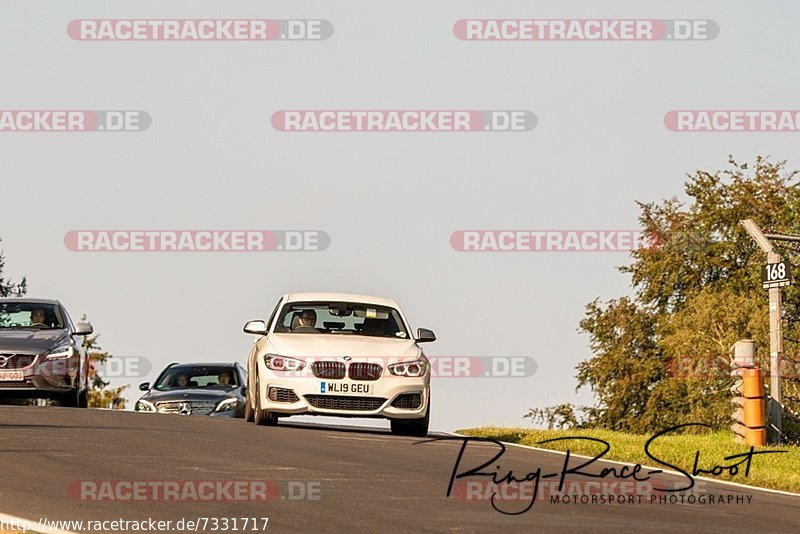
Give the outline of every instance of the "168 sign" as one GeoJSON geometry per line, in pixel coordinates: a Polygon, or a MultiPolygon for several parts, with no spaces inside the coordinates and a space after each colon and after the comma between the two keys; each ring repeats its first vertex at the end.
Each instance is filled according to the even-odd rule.
{"type": "Polygon", "coordinates": [[[789,286],[792,282],[790,266],[787,262],[780,262],[778,263],[767,263],[762,268],[761,274],[762,286],[764,289],[768,289],[789,286]]]}

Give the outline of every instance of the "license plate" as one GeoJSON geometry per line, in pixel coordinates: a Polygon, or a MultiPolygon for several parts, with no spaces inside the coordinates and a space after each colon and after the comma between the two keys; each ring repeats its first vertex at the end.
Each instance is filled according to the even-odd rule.
{"type": "Polygon", "coordinates": [[[23,371],[0,371],[0,381],[20,381],[24,380],[24,375],[23,371]]]}
{"type": "Polygon", "coordinates": [[[320,393],[324,394],[339,395],[372,395],[374,390],[374,383],[354,383],[327,381],[322,381],[320,384],[320,393]]]}

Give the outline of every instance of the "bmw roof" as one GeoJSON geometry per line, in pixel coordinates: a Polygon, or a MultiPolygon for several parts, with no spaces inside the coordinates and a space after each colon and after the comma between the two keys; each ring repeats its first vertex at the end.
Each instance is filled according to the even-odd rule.
{"type": "Polygon", "coordinates": [[[290,293],[285,296],[287,302],[310,302],[317,301],[340,302],[350,302],[359,303],[380,305],[394,308],[398,307],[396,302],[390,298],[347,293],[321,292],[302,292],[298,293],[290,293]]]}

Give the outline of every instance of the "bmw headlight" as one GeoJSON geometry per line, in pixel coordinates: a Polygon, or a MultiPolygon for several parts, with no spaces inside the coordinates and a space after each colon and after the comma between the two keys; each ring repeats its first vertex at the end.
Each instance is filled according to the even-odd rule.
{"type": "Polygon", "coordinates": [[[282,356],[275,354],[265,354],[264,359],[265,364],[270,370],[287,371],[294,371],[294,372],[302,370],[306,365],[305,361],[299,359],[282,356]]]}
{"type": "Polygon", "coordinates": [[[156,408],[154,404],[144,399],[140,399],[136,404],[135,409],[138,412],[157,412],[156,408]]]}
{"type": "Polygon", "coordinates": [[[217,406],[215,410],[217,412],[223,412],[233,410],[237,408],[239,404],[238,399],[234,398],[229,398],[220,402],[217,406]]]}
{"type": "Polygon", "coordinates": [[[51,360],[56,360],[67,359],[75,354],[74,348],[70,345],[62,345],[52,350],[47,354],[46,359],[51,360]]]}
{"type": "Polygon", "coordinates": [[[395,363],[388,366],[390,373],[397,376],[416,377],[424,376],[427,370],[427,361],[421,359],[408,362],[395,363]]]}

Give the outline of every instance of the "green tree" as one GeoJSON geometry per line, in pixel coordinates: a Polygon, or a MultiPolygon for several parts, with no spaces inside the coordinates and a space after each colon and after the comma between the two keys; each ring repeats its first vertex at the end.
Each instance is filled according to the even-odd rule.
{"type": "MultiPolygon", "coordinates": [[[[759,273],[765,258],[739,223],[741,219],[752,218],[768,233],[800,234],[800,188],[795,180],[797,171],[786,171],[784,161],[774,162],[758,156],[752,166],[729,159],[729,168],[713,173],[701,170],[689,175],[685,185],[686,203],[674,197],[660,202],[640,203],[640,222],[644,231],[645,245],[632,253],[632,262],[618,269],[631,277],[634,294],[603,303],[597,300],[588,304],[579,330],[589,334],[593,356],[577,366],[578,387],[589,386],[600,402],[579,424],[640,433],[684,422],[704,422],[719,428],[728,426],[732,408],[730,404],[729,347],[738,339],[751,338],[756,341],[761,359],[768,356],[768,305],[766,292],[761,287],[759,273]]],[[[784,314],[787,356],[797,355],[800,336],[800,306],[795,285],[784,292],[784,314]]],[[[799,400],[797,382],[788,380],[784,388],[790,403],[799,400]]],[[[535,413],[541,421],[564,422],[546,410],[535,413]]],[[[567,413],[563,406],[548,409],[552,412],[567,413]]]]}
{"type": "Polygon", "coordinates": [[[5,265],[5,258],[0,250],[0,297],[17,296],[24,296],[27,290],[27,283],[26,278],[23,277],[19,283],[14,283],[4,279],[2,275],[5,265]]]}
{"type": "MultiPolygon", "coordinates": [[[[99,346],[97,341],[99,334],[95,333],[86,338],[86,347],[89,357],[90,366],[89,373],[89,388],[88,395],[89,407],[98,408],[126,409],[126,400],[121,396],[123,391],[129,387],[128,385],[114,388],[109,388],[110,382],[104,380],[98,371],[109,359],[113,357],[111,353],[105,351],[99,346]]],[[[81,322],[89,322],[85,314],[81,318],[81,322]]]]}

